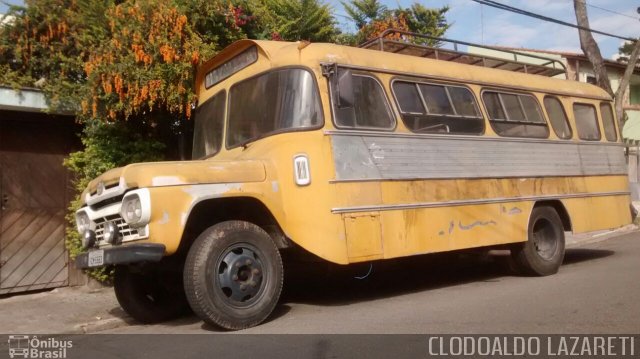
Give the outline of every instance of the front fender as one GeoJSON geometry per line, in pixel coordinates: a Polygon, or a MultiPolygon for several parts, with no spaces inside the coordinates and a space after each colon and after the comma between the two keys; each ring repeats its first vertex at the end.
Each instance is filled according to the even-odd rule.
{"type": "Polygon", "coordinates": [[[165,245],[165,255],[171,255],[177,251],[190,215],[194,207],[202,201],[219,198],[244,197],[254,198],[263,203],[279,223],[285,219],[276,186],[262,182],[260,183],[231,183],[205,184],[181,186],[157,187],[149,188],[151,203],[151,216],[149,224],[149,243],[157,243],[165,245]]]}

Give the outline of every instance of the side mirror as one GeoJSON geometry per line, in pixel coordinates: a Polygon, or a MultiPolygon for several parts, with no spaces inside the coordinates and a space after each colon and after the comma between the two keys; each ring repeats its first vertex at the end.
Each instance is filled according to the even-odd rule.
{"type": "Polygon", "coordinates": [[[336,78],[337,83],[335,87],[337,94],[337,107],[340,109],[352,108],[354,105],[353,76],[351,71],[347,70],[339,69],[336,78]]]}

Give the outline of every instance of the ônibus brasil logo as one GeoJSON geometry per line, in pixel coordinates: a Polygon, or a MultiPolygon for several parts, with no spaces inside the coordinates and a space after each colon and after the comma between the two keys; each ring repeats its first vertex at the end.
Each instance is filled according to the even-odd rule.
{"type": "Polygon", "coordinates": [[[39,339],[37,336],[19,335],[10,335],[8,340],[9,348],[9,358],[21,358],[38,359],[42,358],[61,359],[66,358],[67,354],[67,349],[71,348],[73,344],[71,340],[61,340],[54,338],[39,339]]]}

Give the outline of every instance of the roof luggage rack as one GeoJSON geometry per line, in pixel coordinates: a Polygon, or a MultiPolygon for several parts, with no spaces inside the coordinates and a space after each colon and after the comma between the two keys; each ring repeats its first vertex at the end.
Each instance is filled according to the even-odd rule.
{"type": "Polygon", "coordinates": [[[358,46],[362,48],[448,61],[499,69],[551,77],[561,74],[567,75],[565,65],[559,60],[522,52],[507,50],[456,40],[442,38],[395,29],[388,29],[381,33],[379,37],[366,41],[358,46]],[[509,58],[503,58],[460,51],[458,49],[459,45],[469,46],[487,49],[510,55],[509,58]],[[424,39],[428,41],[449,43],[453,45],[453,49],[434,47],[408,42],[414,38],[424,39]]]}

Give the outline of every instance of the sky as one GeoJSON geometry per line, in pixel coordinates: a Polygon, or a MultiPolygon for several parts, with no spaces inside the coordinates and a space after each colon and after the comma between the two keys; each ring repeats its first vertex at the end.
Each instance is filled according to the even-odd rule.
{"type": "MultiPolygon", "coordinates": [[[[446,34],[447,38],[482,44],[581,53],[577,29],[551,23],[479,4],[470,0],[416,0],[428,7],[439,7],[447,5],[451,8],[446,15],[448,22],[452,25],[446,34]]],[[[636,10],[640,2],[631,0],[587,0],[587,9],[591,28],[626,37],[640,37],[640,16],[636,10]],[[615,12],[606,11],[601,8],[615,12]]],[[[505,4],[575,24],[575,17],[572,0],[497,0],[505,4]]],[[[604,57],[612,58],[624,40],[599,35],[594,35],[604,57]]],[[[324,0],[330,3],[342,29],[346,31],[355,31],[355,25],[346,18],[346,14],[339,0],[324,0]]],[[[409,7],[415,0],[380,0],[391,9],[398,6],[409,7]]],[[[21,5],[21,0],[0,0],[0,13],[7,11],[2,1],[21,5]]]]}
{"type": "MultiPolygon", "coordinates": [[[[557,51],[564,51],[581,53],[578,30],[570,27],[559,25],[479,4],[469,0],[419,0],[420,3],[428,7],[439,7],[448,5],[450,9],[446,15],[448,22],[452,25],[445,35],[447,38],[482,44],[557,51]]],[[[587,10],[591,28],[625,37],[640,37],[640,16],[636,11],[640,2],[631,0],[587,0],[587,10]],[[601,10],[595,7],[602,8],[626,15],[625,16],[601,10]]],[[[572,0],[496,0],[502,3],[525,10],[572,23],[576,23],[572,0]]],[[[603,56],[609,58],[618,53],[618,48],[624,40],[599,35],[595,35],[603,56]]],[[[341,26],[346,29],[353,30],[354,26],[349,24],[348,20],[343,17],[346,13],[338,0],[330,0],[341,26]]],[[[380,0],[391,9],[399,5],[409,7],[416,0],[380,0]]]]}

